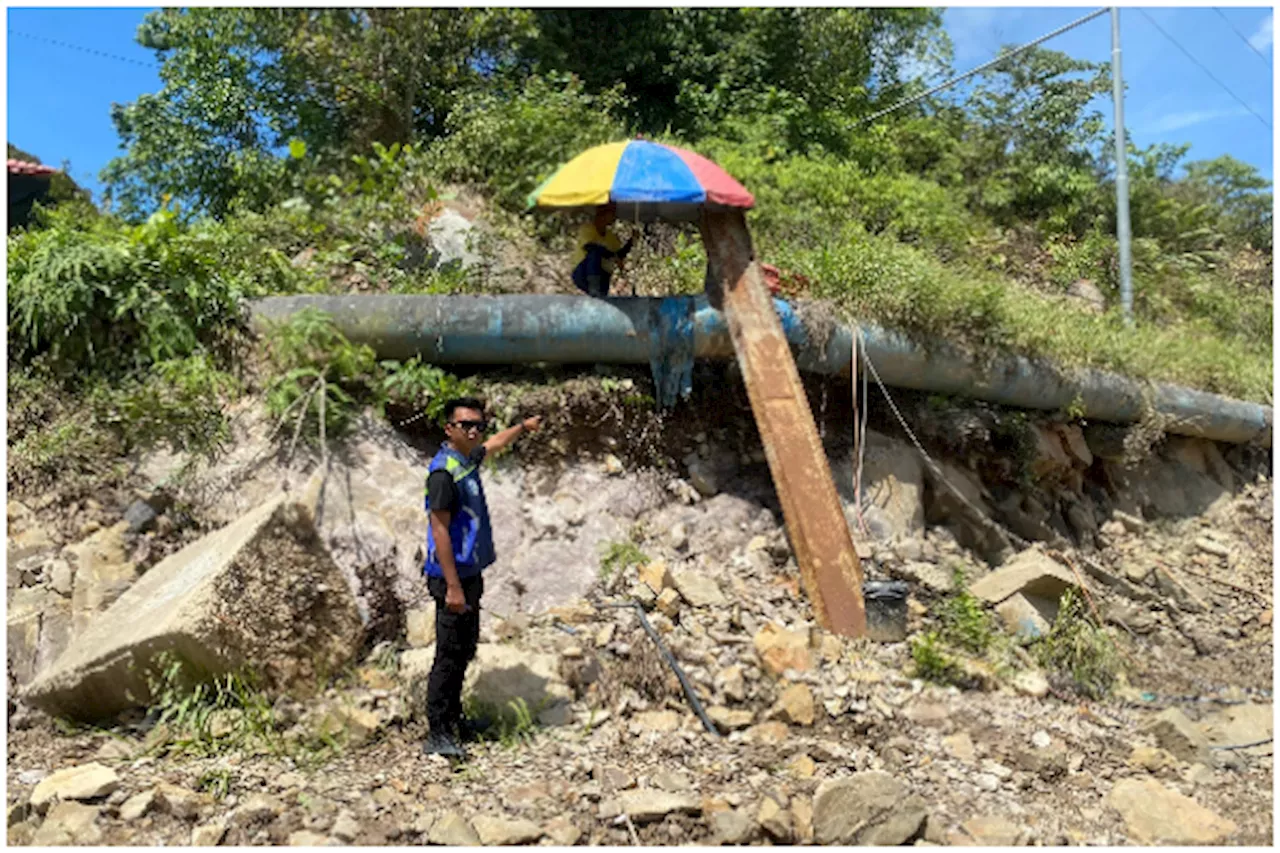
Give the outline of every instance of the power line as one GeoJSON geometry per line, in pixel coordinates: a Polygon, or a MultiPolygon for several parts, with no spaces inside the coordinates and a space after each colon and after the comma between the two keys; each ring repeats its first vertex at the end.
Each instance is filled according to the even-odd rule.
{"type": "Polygon", "coordinates": [[[1003,53],[994,59],[965,73],[950,79],[916,96],[906,99],[862,119],[859,124],[866,124],[901,108],[917,102],[996,65],[1001,62],[1068,31],[1106,13],[1108,9],[1104,8],[1089,14],[1023,45],[1011,51],[1003,53]]]}
{"type": "Polygon", "coordinates": [[[1206,66],[1201,63],[1174,38],[1168,33],[1141,7],[1133,7],[1138,11],[1167,39],[1224,90],[1265,126],[1270,130],[1273,126],[1255,111],[1243,100],[1213,74],[1206,66]]]}
{"type": "Polygon", "coordinates": [[[1238,30],[1218,7],[1213,7],[1213,9],[1255,54],[1259,56],[1270,67],[1270,61],[1258,48],[1254,46],[1251,40],[1238,30]]]}
{"type": "Polygon", "coordinates": [[[16,35],[29,39],[43,42],[60,47],[132,64],[151,69],[159,67],[154,63],[150,63],[125,57],[91,48],[64,42],[46,37],[9,29],[7,33],[11,36],[16,35]]]}

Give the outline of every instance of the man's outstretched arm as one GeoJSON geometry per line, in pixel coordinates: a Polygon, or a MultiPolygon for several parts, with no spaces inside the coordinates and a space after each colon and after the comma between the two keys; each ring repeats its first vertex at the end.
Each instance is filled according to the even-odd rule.
{"type": "Polygon", "coordinates": [[[540,425],[542,417],[541,415],[525,419],[526,420],[496,434],[484,442],[485,454],[492,454],[503,449],[514,441],[522,432],[536,432],[540,425]]]}

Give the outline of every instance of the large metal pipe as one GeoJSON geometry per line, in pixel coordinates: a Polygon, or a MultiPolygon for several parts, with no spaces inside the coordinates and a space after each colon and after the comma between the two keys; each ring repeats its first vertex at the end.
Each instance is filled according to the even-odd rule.
{"type": "MultiPolygon", "coordinates": [[[[251,305],[254,323],[278,321],[308,307],[331,314],[337,326],[351,341],[370,345],[381,358],[403,359],[418,355],[430,363],[458,364],[561,363],[648,363],[655,366],[674,348],[685,348],[698,358],[730,358],[735,353],[723,316],[702,297],[625,297],[596,300],[575,296],[292,296],[261,299],[251,305]]],[[[865,324],[860,327],[866,354],[887,386],[969,397],[1015,407],[1048,410],[1081,408],[1090,419],[1122,423],[1138,421],[1149,403],[1154,412],[1173,417],[1167,431],[1184,435],[1271,447],[1272,407],[1164,383],[1143,383],[1100,370],[1082,369],[1066,374],[1022,356],[1003,356],[978,364],[947,343],[930,341],[923,346],[898,333],[865,324]]],[[[790,303],[774,301],[801,370],[830,374],[848,371],[853,349],[853,331],[840,323],[827,330],[809,329],[790,303]]]]}

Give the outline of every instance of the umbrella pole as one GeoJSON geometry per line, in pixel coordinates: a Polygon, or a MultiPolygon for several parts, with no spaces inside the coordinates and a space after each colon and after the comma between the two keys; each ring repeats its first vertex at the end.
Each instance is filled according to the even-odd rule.
{"type": "Polygon", "coordinates": [[[784,332],[754,256],[743,213],[738,211],[703,213],[702,235],[708,258],[708,293],[713,305],[724,312],[777,493],[805,589],[821,627],[845,636],[862,637],[866,631],[861,568],[813,416],[784,332]]]}

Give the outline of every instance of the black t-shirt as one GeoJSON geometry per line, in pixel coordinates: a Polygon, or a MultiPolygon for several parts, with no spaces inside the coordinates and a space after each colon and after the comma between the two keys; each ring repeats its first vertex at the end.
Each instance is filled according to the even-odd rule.
{"type": "MultiPolygon", "coordinates": [[[[447,511],[452,514],[456,514],[460,507],[460,497],[458,489],[451,473],[443,468],[430,473],[427,478],[427,502],[430,510],[447,511]]],[[[486,456],[486,448],[482,444],[474,449],[468,458],[468,465],[479,466],[486,456]]]]}

